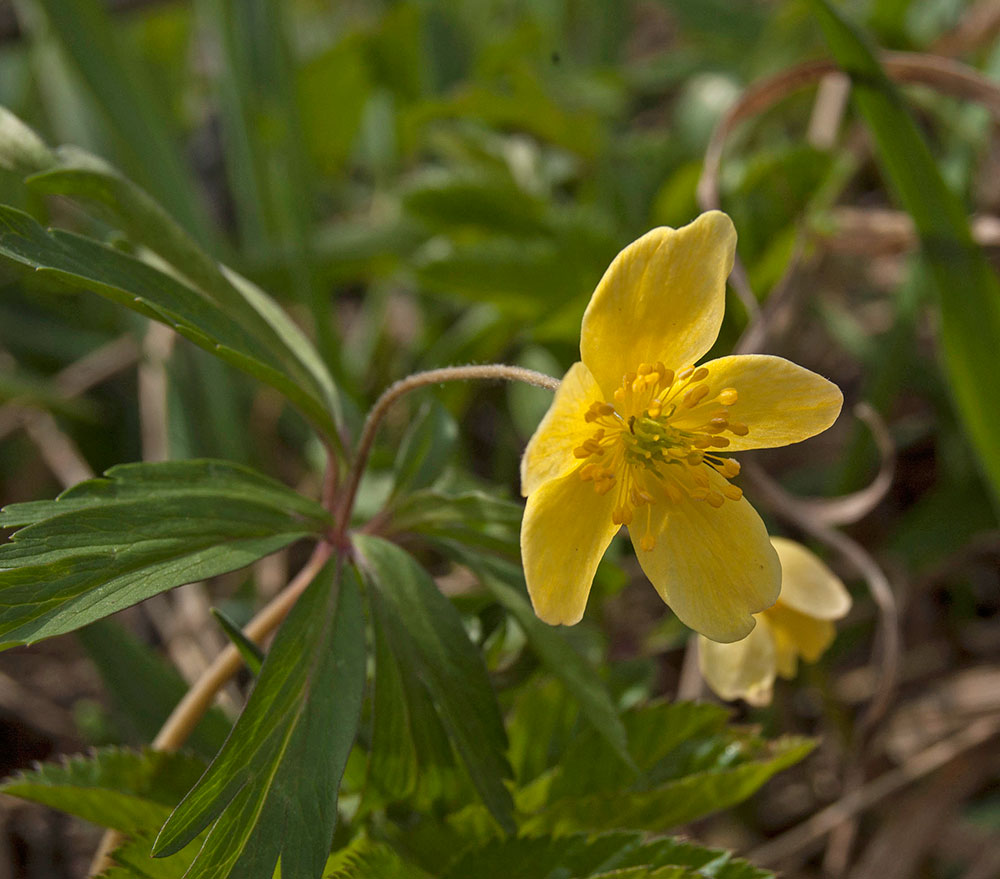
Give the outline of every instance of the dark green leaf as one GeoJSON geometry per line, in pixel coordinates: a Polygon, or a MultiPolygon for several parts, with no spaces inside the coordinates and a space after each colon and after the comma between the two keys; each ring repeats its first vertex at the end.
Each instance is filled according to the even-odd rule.
{"type": "MultiPolygon", "coordinates": [[[[151,741],[190,687],[173,667],[114,620],[98,620],[78,630],[77,636],[95,666],[116,707],[138,741],[151,741]]],[[[232,726],[219,708],[214,707],[208,711],[195,728],[189,740],[189,746],[207,759],[211,758],[222,745],[232,726]]]]}
{"type": "Polygon", "coordinates": [[[111,748],[100,750],[91,755],[74,757],[61,764],[45,763],[0,785],[0,792],[53,807],[101,826],[127,832],[144,830],[155,831],[203,772],[205,765],[200,759],[185,755],[150,751],[135,752],[111,748]]]}
{"type": "Polygon", "coordinates": [[[322,367],[312,363],[307,342],[300,351],[296,351],[304,338],[278,306],[249,282],[231,272],[226,276],[238,293],[230,292],[225,300],[215,298],[132,256],[84,237],[57,230],[47,231],[28,215],[11,207],[0,206],[0,254],[79,289],[89,290],[165,324],[204,349],[278,389],[332,438],[337,434],[331,413],[338,411],[335,393],[322,367]]]}
{"type": "Polygon", "coordinates": [[[265,655],[263,650],[246,636],[241,628],[221,609],[213,607],[211,611],[227,636],[237,649],[251,673],[256,676],[260,671],[265,655]]]}
{"type": "Polygon", "coordinates": [[[518,532],[523,511],[522,506],[492,494],[475,491],[454,495],[431,489],[425,489],[408,495],[399,500],[392,509],[392,517],[388,527],[394,532],[412,532],[437,540],[453,542],[474,547],[483,547],[502,552],[516,552],[518,532]]]}
{"type": "Polygon", "coordinates": [[[71,631],[164,590],[240,568],[299,539],[323,533],[328,526],[327,514],[318,505],[248,468],[215,460],[124,465],[108,470],[108,478],[90,480],[72,488],[56,500],[12,505],[0,516],[0,525],[25,525],[0,551],[0,646],[27,643],[71,631]]]}
{"type": "Polygon", "coordinates": [[[359,535],[354,539],[365,568],[388,609],[392,644],[410,642],[419,677],[432,696],[443,723],[477,790],[492,814],[504,829],[512,832],[514,828],[511,797],[502,780],[512,775],[504,753],[507,743],[500,712],[480,654],[470,641],[457,610],[439,591],[431,578],[412,557],[398,547],[379,538],[359,535]]]}
{"type": "Polygon", "coordinates": [[[558,876],[586,879],[598,876],[625,876],[629,878],[658,879],[675,876],[685,879],[766,879],[774,874],[757,869],[722,850],[710,849],[672,838],[663,838],[645,842],[642,834],[635,832],[620,832],[589,837],[581,834],[559,836],[521,837],[503,840],[493,840],[462,855],[444,875],[443,879],[505,879],[515,876],[519,879],[554,879],[558,876]]]}
{"type": "Polygon", "coordinates": [[[336,821],[339,783],[357,731],[365,678],[365,629],[356,575],[332,560],[304,593],[277,634],[249,700],[223,750],[165,824],[156,842],[155,854],[163,857],[179,850],[215,821],[190,871],[201,879],[270,879],[280,855],[283,879],[319,879],[326,862],[336,821]]]}
{"type": "Polygon", "coordinates": [[[455,786],[457,769],[448,736],[437,713],[431,694],[418,676],[419,658],[415,645],[408,636],[399,633],[392,611],[378,593],[372,593],[371,600],[376,651],[375,690],[373,713],[373,734],[368,767],[368,786],[365,793],[366,805],[371,805],[380,796],[388,801],[409,798],[418,803],[430,803],[455,786]]]}
{"type": "Polygon", "coordinates": [[[852,99],[872,134],[887,180],[902,204],[913,218],[936,291],[941,313],[941,339],[948,373],[961,417],[993,489],[994,496],[1000,503],[1000,414],[989,378],[996,374],[996,352],[1000,337],[1000,281],[971,234],[964,207],[946,185],[935,160],[897,89],[888,79],[867,43],[826,0],[811,0],[834,58],[852,78],[852,99]]]}

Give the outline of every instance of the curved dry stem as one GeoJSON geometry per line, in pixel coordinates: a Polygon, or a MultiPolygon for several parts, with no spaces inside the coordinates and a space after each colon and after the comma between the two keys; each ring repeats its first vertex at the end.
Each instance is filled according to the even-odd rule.
{"type": "Polygon", "coordinates": [[[483,380],[518,381],[555,391],[559,385],[559,380],[534,370],[501,364],[487,364],[446,367],[413,374],[393,384],[383,392],[369,412],[364,425],[353,464],[347,478],[347,482],[336,517],[335,538],[338,543],[342,542],[348,526],[360,481],[379,426],[388,409],[402,396],[421,387],[451,381],[483,380]]]}
{"type": "Polygon", "coordinates": [[[994,739],[1000,732],[1000,715],[993,714],[978,719],[960,729],[952,736],[929,746],[902,765],[848,792],[838,800],[799,824],[743,855],[757,865],[772,866],[797,853],[807,850],[820,839],[838,827],[897,791],[939,769],[958,757],[994,739]]]}
{"type": "MultiPolygon", "coordinates": [[[[750,85],[721,119],[713,132],[705,152],[702,175],[697,186],[697,199],[702,210],[719,209],[721,205],[719,182],[723,153],[727,140],[740,123],[764,112],[794,93],[842,71],[832,60],[818,60],[797,65],[750,85]]],[[[1000,86],[970,67],[954,60],[934,55],[918,53],[884,52],[878,56],[888,76],[898,83],[922,84],[954,97],[982,104],[1000,120],[1000,86]]],[[[761,309],[751,287],[746,269],[737,255],[730,283],[750,316],[751,329],[762,322],[761,309]]]]}
{"type": "Polygon", "coordinates": [[[811,512],[800,500],[793,497],[757,464],[749,460],[743,470],[754,489],[777,514],[836,551],[850,563],[866,582],[879,613],[877,652],[873,664],[879,671],[877,689],[858,727],[858,740],[864,738],[882,716],[890,703],[897,681],[900,656],[899,613],[894,593],[886,575],[868,552],[856,541],[835,529],[811,512]]]}

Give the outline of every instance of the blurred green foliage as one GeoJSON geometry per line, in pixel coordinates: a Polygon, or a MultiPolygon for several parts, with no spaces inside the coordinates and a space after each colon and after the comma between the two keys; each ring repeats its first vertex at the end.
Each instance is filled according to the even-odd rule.
{"type": "MultiPolygon", "coordinates": [[[[580,316],[596,283],[617,250],[655,224],[681,225],[695,217],[703,154],[714,126],[754,80],[829,53],[811,2],[520,0],[358,2],[203,0],[139,3],[121,11],[98,0],[17,0],[18,33],[0,42],[0,102],[37,131],[44,143],[0,125],[10,156],[0,178],[6,254],[0,273],[0,399],[47,408],[96,472],[146,453],[134,378],[122,375],[69,400],[54,375],[123,335],[149,340],[146,316],[166,321],[182,334],[166,362],[167,456],[220,458],[252,466],[316,496],[325,441],[350,446],[369,403],[389,383],[417,369],[464,362],[515,361],[557,376],[576,359],[580,316]],[[284,319],[260,291],[267,291],[291,316],[284,319]]],[[[570,875],[755,877],[764,874],[719,852],[606,831],[624,826],[658,833],[736,803],[809,750],[809,743],[730,726],[720,708],[650,701],[675,684],[663,657],[677,659],[685,636],[673,619],[627,603],[631,563],[603,565],[586,622],[556,634],[531,616],[517,565],[517,456],[548,403],[546,392],[451,385],[391,416],[355,509],[407,553],[370,536],[359,543],[381,559],[367,572],[373,685],[360,718],[320,697],[316,716],[357,726],[358,744],[324,756],[327,777],[344,770],[342,813],[328,876],[486,875],[570,875]],[[429,580],[454,561],[472,573],[446,601],[429,580]],[[494,820],[536,837],[500,842],[494,820]]],[[[855,116],[848,113],[833,147],[806,140],[815,91],[794,94],[732,133],[721,173],[722,203],[740,230],[739,252],[758,299],[766,302],[806,234],[810,259],[791,328],[776,331],[773,347],[839,382],[849,401],[870,400],[888,421],[900,460],[898,482],[876,518],[859,527],[861,543],[911,582],[937,577],[977,534],[997,527],[987,472],[997,473],[990,410],[974,423],[967,414],[996,396],[996,371],[989,363],[995,284],[978,256],[979,306],[968,314],[964,274],[948,291],[949,268],[901,253],[838,253],[838,205],[893,206],[855,116]],[[974,368],[944,371],[935,354],[943,301],[947,350],[963,354],[962,335],[981,333],[974,368]]],[[[192,850],[155,865],[146,857],[159,823],[187,788],[130,791],[158,767],[129,752],[112,751],[11,783],[6,790],[138,835],[122,849],[116,876],[181,876],[192,850]],[[101,787],[135,796],[152,817],[135,827],[94,811],[101,787]]],[[[912,132],[861,109],[889,169],[923,135],[943,182],[928,189],[956,215],[1000,211],[1000,194],[990,182],[992,125],[982,110],[924,89],[905,90],[919,122],[912,132]]],[[[182,686],[152,650],[113,630],[90,629],[82,637],[115,700],[123,739],[151,737],[182,686]]],[[[883,48],[932,52],[968,11],[959,0],[861,0],[838,5],[883,48]]],[[[869,481],[876,455],[868,434],[844,418],[835,446],[771,457],[786,486],[804,493],[851,492],[869,481]]],[[[0,501],[48,498],[60,488],[21,433],[0,436],[0,501]]],[[[943,592],[952,624],[1000,612],[988,582],[946,572],[943,592]]],[[[311,779],[277,747],[267,760],[279,781],[255,779],[237,803],[276,803],[311,779]]],[[[864,655],[874,630],[872,603],[861,598],[834,660],[864,655]]],[[[918,165],[890,176],[902,204],[920,218],[928,190],[918,165]]],[[[1000,47],[987,39],[967,45],[962,59],[994,80],[1000,75],[1000,47]]],[[[828,731],[844,730],[824,665],[813,676],[828,731]]],[[[734,296],[718,346],[727,351],[747,324],[746,311],[734,296]]],[[[216,751],[227,721],[211,714],[194,744],[207,756],[216,751]]],[[[202,789],[202,818],[223,809],[218,769],[202,789]]],[[[790,714],[789,702],[752,715],[775,734],[790,714]]],[[[259,602],[253,577],[235,600],[246,613],[259,602]]],[[[290,528],[275,545],[325,527],[320,510],[307,528],[290,528]]],[[[337,605],[332,579],[311,600],[337,605]]],[[[204,825],[192,820],[174,841],[196,837],[204,825]]],[[[38,511],[66,526],[65,506],[38,511]]],[[[276,658],[258,680],[290,671],[276,658]]],[[[229,811],[222,828],[251,826],[229,811]]],[[[924,214],[924,242],[939,216],[924,214]]],[[[295,741],[313,757],[323,747],[295,741]]]]}

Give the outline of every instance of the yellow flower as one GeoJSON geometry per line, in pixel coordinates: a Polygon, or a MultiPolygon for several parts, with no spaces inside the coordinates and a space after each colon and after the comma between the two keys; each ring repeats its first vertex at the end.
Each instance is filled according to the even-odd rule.
{"type": "Polygon", "coordinates": [[[699,636],[699,662],[704,679],[721,698],[729,700],[741,698],[752,705],[764,705],[770,703],[776,674],[788,679],[795,677],[799,655],[808,662],[815,662],[835,638],[834,620],[843,617],[850,608],[851,599],[841,581],[811,552],[796,542],[780,538],[771,538],[782,567],[781,593],[777,603],[757,616],[758,624],[746,638],[737,642],[721,644],[699,636]]]}
{"type": "Polygon", "coordinates": [[[522,493],[528,498],[521,531],[521,549],[528,589],[537,615],[550,624],[574,624],[582,617],[597,565],[620,525],[628,526],[639,562],[655,588],[683,622],[716,641],[733,641],[745,637],[755,625],[751,615],[772,605],[779,595],[780,567],[760,518],[729,479],[739,473],[739,464],[720,453],[796,443],[828,428],[839,414],[843,395],[831,382],[784,359],[765,355],[728,356],[694,366],[715,342],[723,318],[726,279],[732,268],[737,235],[728,216],[713,210],[682,229],[656,228],[622,250],[605,273],[583,315],[580,359],[564,376],[552,405],[529,442],[521,463],[522,493]]]}

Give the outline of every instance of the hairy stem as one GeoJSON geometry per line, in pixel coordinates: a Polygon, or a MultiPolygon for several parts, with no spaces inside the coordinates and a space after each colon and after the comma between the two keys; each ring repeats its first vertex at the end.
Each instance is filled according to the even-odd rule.
{"type": "MultiPolygon", "coordinates": [[[[336,455],[328,445],[328,467],[322,495],[323,505],[335,516],[334,542],[324,541],[318,543],[306,564],[281,592],[247,624],[243,633],[252,641],[260,643],[279,626],[299,598],[337,548],[342,547],[357,491],[379,425],[389,407],[400,397],[417,388],[448,381],[477,380],[497,380],[520,381],[551,390],[558,389],[559,380],[535,371],[515,366],[492,364],[449,367],[414,374],[391,385],[378,399],[367,416],[352,467],[347,476],[346,487],[337,504],[339,477],[336,455]]],[[[152,742],[152,748],[163,751],[175,751],[185,743],[199,721],[210,708],[217,693],[238,671],[244,661],[236,647],[230,644],[221,652],[181,699],[152,742]]],[[[94,876],[111,866],[110,853],[122,841],[118,831],[108,830],[102,839],[91,865],[90,875],[94,876]]]]}
{"type": "Polygon", "coordinates": [[[348,527],[359,484],[379,426],[385,414],[396,400],[413,390],[429,385],[452,381],[485,380],[519,381],[554,391],[559,387],[559,380],[542,373],[520,367],[500,364],[447,367],[414,374],[395,383],[385,390],[369,412],[364,425],[336,518],[336,532],[338,543],[342,541],[348,527]]]}

